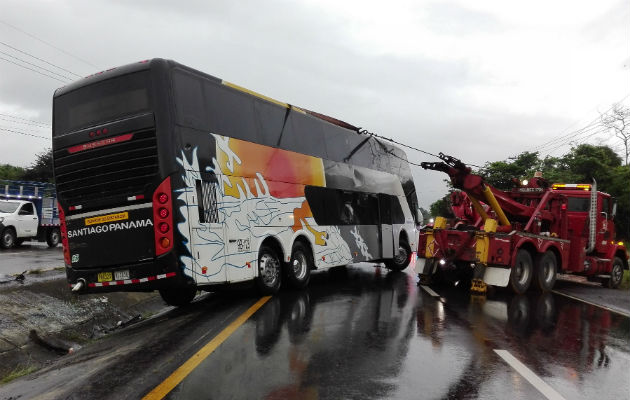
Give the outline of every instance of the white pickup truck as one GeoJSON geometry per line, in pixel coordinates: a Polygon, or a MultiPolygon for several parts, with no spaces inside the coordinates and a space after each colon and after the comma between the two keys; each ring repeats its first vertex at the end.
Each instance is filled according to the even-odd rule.
{"type": "Polygon", "coordinates": [[[46,241],[50,247],[56,247],[60,242],[61,237],[59,220],[56,209],[56,198],[49,194],[44,195],[41,190],[30,191],[33,187],[23,182],[19,182],[19,194],[15,194],[13,185],[6,184],[3,191],[0,191],[0,248],[8,249],[28,240],[46,241]]]}

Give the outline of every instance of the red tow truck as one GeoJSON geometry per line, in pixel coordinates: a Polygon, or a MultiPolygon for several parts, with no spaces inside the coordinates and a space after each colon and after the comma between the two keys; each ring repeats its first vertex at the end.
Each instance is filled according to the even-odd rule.
{"type": "Polygon", "coordinates": [[[532,285],[543,292],[553,289],[557,273],[578,274],[613,288],[619,287],[624,269],[628,269],[628,253],[622,242],[616,242],[614,220],[616,204],[609,194],[597,191],[595,180],[592,184],[549,184],[541,175],[522,183],[514,180],[515,186],[511,191],[501,191],[488,184],[481,176],[471,173],[471,169],[456,158],[440,153],[441,162],[422,162],[423,168],[447,173],[454,188],[459,189],[451,197],[456,218],[449,223],[445,218],[437,217],[432,227],[423,228],[420,233],[417,268],[421,284],[439,278],[455,281],[471,280],[471,291],[485,293],[488,285],[505,287],[509,285],[517,294],[525,293],[532,285]]]}

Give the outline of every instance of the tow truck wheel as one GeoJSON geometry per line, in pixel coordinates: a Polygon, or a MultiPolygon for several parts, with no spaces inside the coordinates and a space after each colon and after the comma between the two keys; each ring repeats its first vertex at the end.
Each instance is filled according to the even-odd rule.
{"type": "Polygon", "coordinates": [[[518,294],[522,294],[526,292],[531,284],[533,272],[533,262],[530,254],[527,250],[519,249],[517,253],[515,263],[512,268],[510,276],[510,285],[513,291],[518,294]]]}
{"type": "Polygon", "coordinates": [[[408,244],[402,237],[399,241],[399,247],[397,252],[393,259],[386,260],[385,264],[387,268],[393,271],[401,271],[405,269],[409,265],[411,258],[411,252],[410,248],[408,244]]]}
{"type": "Polygon", "coordinates": [[[56,247],[60,242],[60,234],[59,229],[56,228],[49,230],[46,240],[49,247],[56,247]]]}
{"type": "Polygon", "coordinates": [[[611,277],[607,281],[607,286],[610,288],[615,288],[619,287],[623,277],[623,261],[618,257],[614,257],[613,264],[611,272],[611,277]]]}
{"type": "Polygon", "coordinates": [[[0,246],[5,249],[8,249],[13,247],[16,243],[17,239],[15,231],[13,228],[9,227],[10,228],[5,228],[0,237],[0,246]]]}
{"type": "Polygon", "coordinates": [[[297,289],[301,289],[307,286],[310,279],[310,274],[314,263],[312,255],[309,249],[303,244],[299,242],[295,242],[293,246],[291,258],[290,262],[285,265],[285,275],[290,286],[297,289]]]}
{"type": "Polygon", "coordinates": [[[534,279],[535,285],[540,291],[545,292],[552,290],[556,280],[557,268],[557,262],[555,254],[550,251],[546,251],[546,252],[538,256],[536,260],[534,279]]]}
{"type": "Polygon", "coordinates": [[[275,251],[270,247],[263,245],[260,249],[258,259],[258,275],[255,280],[257,288],[262,295],[272,295],[278,292],[281,284],[281,263],[275,251]]]}
{"type": "Polygon", "coordinates": [[[163,300],[169,305],[179,307],[187,305],[193,300],[197,293],[197,289],[195,285],[194,287],[178,288],[160,289],[159,292],[163,300]]]}

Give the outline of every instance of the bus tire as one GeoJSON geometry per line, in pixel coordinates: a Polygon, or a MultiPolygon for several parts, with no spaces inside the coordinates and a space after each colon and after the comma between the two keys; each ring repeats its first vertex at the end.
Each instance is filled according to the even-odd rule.
{"type": "Polygon", "coordinates": [[[3,230],[1,235],[0,236],[0,247],[4,248],[5,249],[9,249],[15,246],[16,245],[17,237],[15,230],[11,227],[8,227],[3,230]]]}
{"type": "Polygon", "coordinates": [[[512,290],[517,294],[523,294],[528,290],[531,283],[534,270],[532,257],[528,251],[520,248],[517,253],[514,265],[512,267],[509,280],[512,290]]]}
{"type": "Polygon", "coordinates": [[[48,233],[46,239],[46,241],[49,247],[55,247],[60,243],[61,235],[60,237],[60,232],[58,228],[53,228],[48,231],[48,233]]]}
{"type": "Polygon", "coordinates": [[[411,258],[411,250],[409,245],[405,239],[400,238],[398,251],[394,258],[386,260],[385,264],[387,268],[393,271],[401,271],[405,269],[409,265],[411,258]]]}
{"type": "Polygon", "coordinates": [[[557,260],[555,254],[551,251],[546,251],[546,252],[537,256],[536,261],[534,277],[534,281],[536,286],[540,291],[545,292],[552,290],[556,280],[557,274],[557,260]]]}
{"type": "Polygon", "coordinates": [[[196,285],[191,287],[181,288],[174,288],[160,289],[159,292],[162,298],[168,305],[173,306],[179,307],[188,305],[194,298],[197,293],[197,289],[196,285]]]}
{"type": "Polygon", "coordinates": [[[259,292],[263,295],[272,295],[278,292],[281,284],[281,262],[275,250],[269,246],[263,245],[259,251],[257,266],[258,270],[258,276],[254,279],[259,292]]]}
{"type": "Polygon", "coordinates": [[[311,270],[314,264],[312,253],[303,243],[296,241],[293,246],[290,262],[286,265],[285,272],[288,284],[295,289],[303,289],[309,284],[311,270]]]}
{"type": "Polygon", "coordinates": [[[621,283],[623,276],[623,261],[618,257],[614,257],[613,263],[611,271],[611,276],[606,282],[608,287],[613,289],[618,288],[621,283]]]}

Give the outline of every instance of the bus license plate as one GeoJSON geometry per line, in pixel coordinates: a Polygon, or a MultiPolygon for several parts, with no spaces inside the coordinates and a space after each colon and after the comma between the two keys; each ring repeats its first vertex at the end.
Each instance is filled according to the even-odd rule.
{"type": "Polygon", "coordinates": [[[130,270],[122,270],[118,271],[115,271],[114,274],[115,280],[128,280],[130,276],[129,271],[130,270]]]}
{"type": "Polygon", "coordinates": [[[98,282],[102,282],[111,281],[113,280],[112,272],[103,272],[98,274],[97,276],[98,282]]]}

